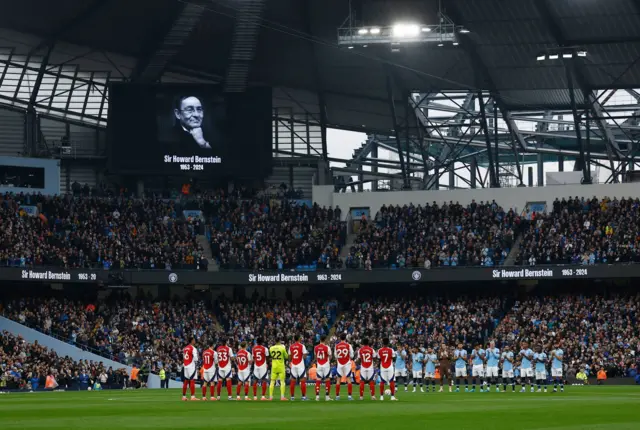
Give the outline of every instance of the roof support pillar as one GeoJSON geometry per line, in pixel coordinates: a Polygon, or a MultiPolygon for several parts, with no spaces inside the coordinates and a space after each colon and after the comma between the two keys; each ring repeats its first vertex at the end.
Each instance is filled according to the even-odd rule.
{"type": "Polygon", "coordinates": [[[585,145],[582,139],[580,125],[580,120],[578,114],[575,98],[574,83],[572,74],[568,67],[566,69],[566,73],[569,90],[571,106],[574,121],[574,125],[580,153],[579,161],[583,172],[583,177],[582,184],[592,184],[590,169],[590,163],[588,158],[585,153],[585,145]]]}
{"type": "Polygon", "coordinates": [[[408,189],[410,188],[402,147],[401,135],[400,133],[396,107],[395,103],[391,71],[387,69],[386,82],[388,102],[393,123],[394,131],[401,169],[403,184],[403,188],[408,189]]]}
{"type": "Polygon", "coordinates": [[[487,150],[489,169],[490,187],[494,188],[498,188],[499,184],[497,178],[498,177],[494,162],[493,155],[493,151],[491,139],[489,132],[487,123],[486,108],[483,96],[482,91],[478,91],[477,96],[479,102],[479,106],[481,117],[481,125],[485,139],[487,150]]]}

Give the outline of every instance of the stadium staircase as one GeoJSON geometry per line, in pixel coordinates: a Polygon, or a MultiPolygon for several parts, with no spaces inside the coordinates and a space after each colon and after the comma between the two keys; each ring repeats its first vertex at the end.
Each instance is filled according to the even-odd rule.
{"type": "Polygon", "coordinates": [[[523,235],[524,234],[520,233],[515,240],[507,257],[503,262],[503,266],[513,266],[518,255],[520,251],[520,245],[523,239],[523,235]]]}
{"type": "MultiPolygon", "coordinates": [[[[346,261],[346,259],[349,254],[351,248],[354,244],[357,238],[357,234],[353,233],[349,233],[347,237],[345,244],[341,249],[340,253],[340,257],[344,264],[346,261]]],[[[343,267],[346,271],[346,267],[343,263],[343,267]]]]}
{"type": "Polygon", "coordinates": [[[215,272],[219,271],[219,267],[217,261],[213,257],[209,241],[205,235],[198,235],[196,239],[198,244],[203,248],[203,256],[207,259],[209,263],[207,271],[211,272],[215,272]]]}
{"type": "MultiPolygon", "coordinates": [[[[523,211],[520,218],[531,220],[531,215],[535,213],[546,213],[547,206],[545,202],[527,202],[523,211]]],[[[509,254],[503,263],[504,266],[513,266],[518,255],[520,251],[520,246],[523,239],[523,234],[521,231],[515,240],[513,245],[510,250],[509,254]]]]}

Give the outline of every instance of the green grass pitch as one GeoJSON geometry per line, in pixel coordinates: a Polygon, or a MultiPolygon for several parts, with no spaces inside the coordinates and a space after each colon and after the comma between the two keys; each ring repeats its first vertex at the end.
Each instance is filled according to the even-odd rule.
{"type": "Polygon", "coordinates": [[[0,426],[1,430],[20,429],[205,429],[281,429],[285,430],[328,429],[461,429],[533,429],[576,430],[591,429],[640,430],[640,387],[629,386],[625,387],[603,386],[577,387],[568,386],[564,393],[427,393],[398,393],[399,402],[363,400],[347,401],[344,396],[339,402],[311,401],[279,402],[242,401],[198,402],[181,402],[181,392],[176,390],[28,393],[0,394],[0,426]]]}

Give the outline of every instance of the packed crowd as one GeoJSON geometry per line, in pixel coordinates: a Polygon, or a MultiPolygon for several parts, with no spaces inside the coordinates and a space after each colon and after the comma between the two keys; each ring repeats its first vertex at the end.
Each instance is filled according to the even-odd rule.
{"type": "MultiPolygon", "coordinates": [[[[213,346],[228,339],[233,350],[244,340],[250,345],[259,338],[264,344],[272,344],[279,339],[291,340],[299,333],[311,354],[322,335],[329,335],[333,343],[341,333],[346,333],[350,342],[356,347],[367,337],[373,345],[380,345],[383,337],[389,337],[396,348],[411,351],[415,348],[463,343],[468,348],[495,340],[499,348],[509,345],[516,348],[521,340],[548,350],[558,342],[565,353],[565,365],[569,376],[581,370],[594,374],[602,367],[611,377],[637,374],[640,363],[640,296],[625,294],[606,296],[591,292],[584,296],[532,296],[517,300],[498,293],[485,296],[449,299],[437,296],[426,297],[407,292],[390,296],[374,298],[362,296],[344,301],[312,297],[268,299],[255,296],[249,299],[221,299],[211,304],[194,300],[161,301],[143,297],[133,300],[125,293],[113,293],[106,300],[98,302],[45,298],[8,301],[2,305],[5,316],[110,359],[156,372],[163,368],[170,376],[180,376],[181,362],[180,351],[190,337],[196,337],[199,347],[213,346]]],[[[75,384],[75,377],[83,373],[97,379],[105,369],[98,363],[74,363],[36,345],[29,345],[3,333],[3,372],[6,383],[18,383],[13,372],[18,371],[21,386],[54,370],[58,379],[66,384],[75,384]]]]}
{"type": "Polygon", "coordinates": [[[574,374],[581,369],[594,374],[603,367],[609,376],[625,376],[630,368],[636,368],[640,357],[640,295],[618,295],[607,297],[600,295],[581,296],[567,295],[557,296],[533,297],[515,304],[496,329],[494,337],[502,343],[517,344],[521,341],[542,345],[548,350],[559,340],[563,349],[568,352],[565,364],[573,371],[568,374],[574,374]]]}
{"type": "Polygon", "coordinates": [[[139,199],[120,197],[103,197],[99,198],[66,196],[60,197],[47,197],[40,195],[6,195],[0,197],[0,264],[21,267],[45,265],[72,268],[142,268],[146,269],[205,268],[208,263],[203,256],[202,247],[197,244],[196,236],[201,229],[200,219],[184,219],[175,201],[158,199],[139,199]]]}
{"type": "Polygon", "coordinates": [[[370,339],[378,346],[386,336],[397,345],[403,345],[409,348],[420,347],[430,344],[437,346],[443,344],[452,345],[459,341],[472,345],[480,342],[485,343],[504,314],[506,302],[496,297],[467,299],[463,298],[452,300],[438,298],[432,299],[423,297],[412,300],[404,298],[383,298],[375,300],[353,300],[338,323],[336,333],[346,332],[354,343],[358,343],[364,338],[370,339]]]}
{"type": "Polygon", "coordinates": [[[103,388],[121,388],[126,385],[127,375],[126,371],[105,368],[102,362],[97,363],[89,360],[75,361],[68,357],[60,357],[53,351],[36,343],[28,343],[22,338],[3,330],[0,334],[0,390],[36,390],[45,388],[52,389],[86,389],[93,386],[97,383],[103,388]]]}
{"type": "Polygon", "coordinates": [[[440,206],[436,203],[423,206],[383,206],[372,221],[363,220],[361,229],[347,259],[347,266],[351,268],[363,268],[368,270],[379,267],[390,268],[424,268],[454,266],[492,266],[501,264],[507,256],[518,230],[520,219],[513,210],[505,211],[495,201],[488,203],[474,201],[466,207],[454,202],[440,206]]]}
{"type": "Polygon", "coordinates": [[[221,269],[280,270],[330,268],[336,269],[341,267],[340,250],[346,240],[346,228],[340,220],[341,212],[339,208],[329,209],[315,205],[309,207],[290,200],[278,200],[263,198],[242,199],[218,196],[218,204],[212,207],[211,222],[211,242],[213,255],[219,262],[221,269]]]}
{"type": "Polygon", "coordinates": [[[291,337],[302,332],[310,345],[317,342],[320,336],[328,333],[337,313],[337,301],[258,300],[230,301],[222,299],[211,306],[205,302],[194,300],[183,300],[161,301],[143,297],[134,300],[127,294],[115,294],[97,303],[91,300],[69,300],[62,298],[31,298],[4,302],[4,315],[9,318],[78,347],[127,365],[134,365],[156,372],[160,369],[178,375],[181,361],[181,347],[185,345],[190,337],[197,337],[201,345],[213,345],[228,336],[238,343],[245,340],[249,342],[261,337],[265,342],[273,342],[281,336],[291,337]]]}
{"type": "Polygon", "coordinates": [[[522,265],[551,264],[579,264],[583,265],[640,262],[640,200],[636,199],[593,199],[555,199],[551,212],[537,214],[524,234],[519,254],[516,259],[516,263],[522,265]]]}

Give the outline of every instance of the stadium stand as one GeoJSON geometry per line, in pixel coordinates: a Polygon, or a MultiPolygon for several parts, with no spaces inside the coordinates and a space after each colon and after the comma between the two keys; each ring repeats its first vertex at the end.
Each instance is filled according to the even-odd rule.
{"type": "Polygon", "coordinates": [[[542,345],[545,350],[552,350],[555,342],[560,342],[564,350],[569,352],[566,362],[568,373],[574,375],[582,368],[588,373],[594,374],[603,367],[609,376],[627,376],[630,369],[637,368],[637,353],[640,349],[640,328],[638,322],[640,315],[640,294],[618,294],[607,296],[599,294],[562,295],[533,297],[517,302],[497,327],[494,335],[501,344],[519,345],[521,341],[528,341],[536,345],[542,345]]]}
{"type": "MultiPolygon", "coordinates": [[[[506,343],[515,348],[523,339],[548,351],[558,341],[565,352],[565,370],[572,376],[581,368],[593,374],[603,367],[610,377],[635,376],[639,364],[640,336],[638,321],[640,298],[637,294],[614,288],[604,294],[593,287],[583,288],[583,295],[568,292],[576,285],[571,285],[552,296],[545,291],[515,296],[507,290],[487,291],[477,294],[434,293],[428,296],[405,288],[377,295],[364,291],[334,299],[319,290],[295,298],[267,299],[256,295],[247,299],[220,298],[213,302],[199,300],[195,295],[181,300],[161,300],[143,296],[132,299],[128,293],[112,292],[104,299],[87,296],[64,299],[61,294],[36,295],[15,300],[7,299],[2,302],[3,314],[11,319],[109,359],[155,372],[162,368],[173,378],[180,376],[181,349],[193,335],[201,348],[215,345],[227,338],[235,350],[241,341],[251,342],[258,338],[269,344],[280,338],[291,339],[299,333],[310,352],[322,335],[329,335],[333,342],[343,331],[356,348],[366,336],[377,346],[388,336],[396,348],[409,349],[462,343],[469,347],[495,340],[501,349],[506,343]]],[[[60,362],[51,354],[49,359],[56,369],[70,367],[74,371],[84,368],[95,377],[99,364],[60,362]]]]}
{"type": "Polygon", "coordinates": [[[20,337],[15,336],[3,330],[0,334],[0,390],[21,390],[58,389],[85,390],[89,387],[104,388],[122,388],[126,386],[128,377],[126,371],[109,368],[105,368],[102,362],[82,361],[74,361],[68,357],[60,357],[53,351],[36,343],[28,343],[20,337]]]}
{"type": "Polygon", "coordinates": [[[636,199],[599,199],[595,198],[589,199],[580,198],[556,199],[553,204],[551,213],[537,213],[524,234],[521,251],[516,259],[516,264],[532,266],[538,264],[576,264],[585,265],[640,262],[640,254],[638,244],[638,218],[640,201],[636,199]]]}
{"type": "Polygon", "coordinates": [[[185,219],[182,215],[178,204],[171,200],[118,197],[97,198],[64,196],[60,197],[48,197],[40,195],[7,195],[3,196],[0,208],[0,224],[2,228],[2,240],[0,244],[0,260],[4,265],[20,267],[35,266],[81,267],[162,269],[167,270],[180,268],[193,269],[206,266],[201,247],[196,240],[201,221],[197,219],[185,219]],[[39,207],[39,215],[34,217],[21,210],[23,203],[39,207]]]}
{"type": "Polygon", "coordinates": [[[466,266],[492,266],[501,264],[507,256],[517,233],[521,218],[512,210],[504,211],[495,201],[488,203],[474,201],[466,206],[451,202],[440,206],[436,203],[416,206],[390,207],[383,206],[372,221],[364,223],[355,243],[351,248],[346,264],[350,268],[363,268],[369,270],[376,268],[422,268],[466,266]]]}

